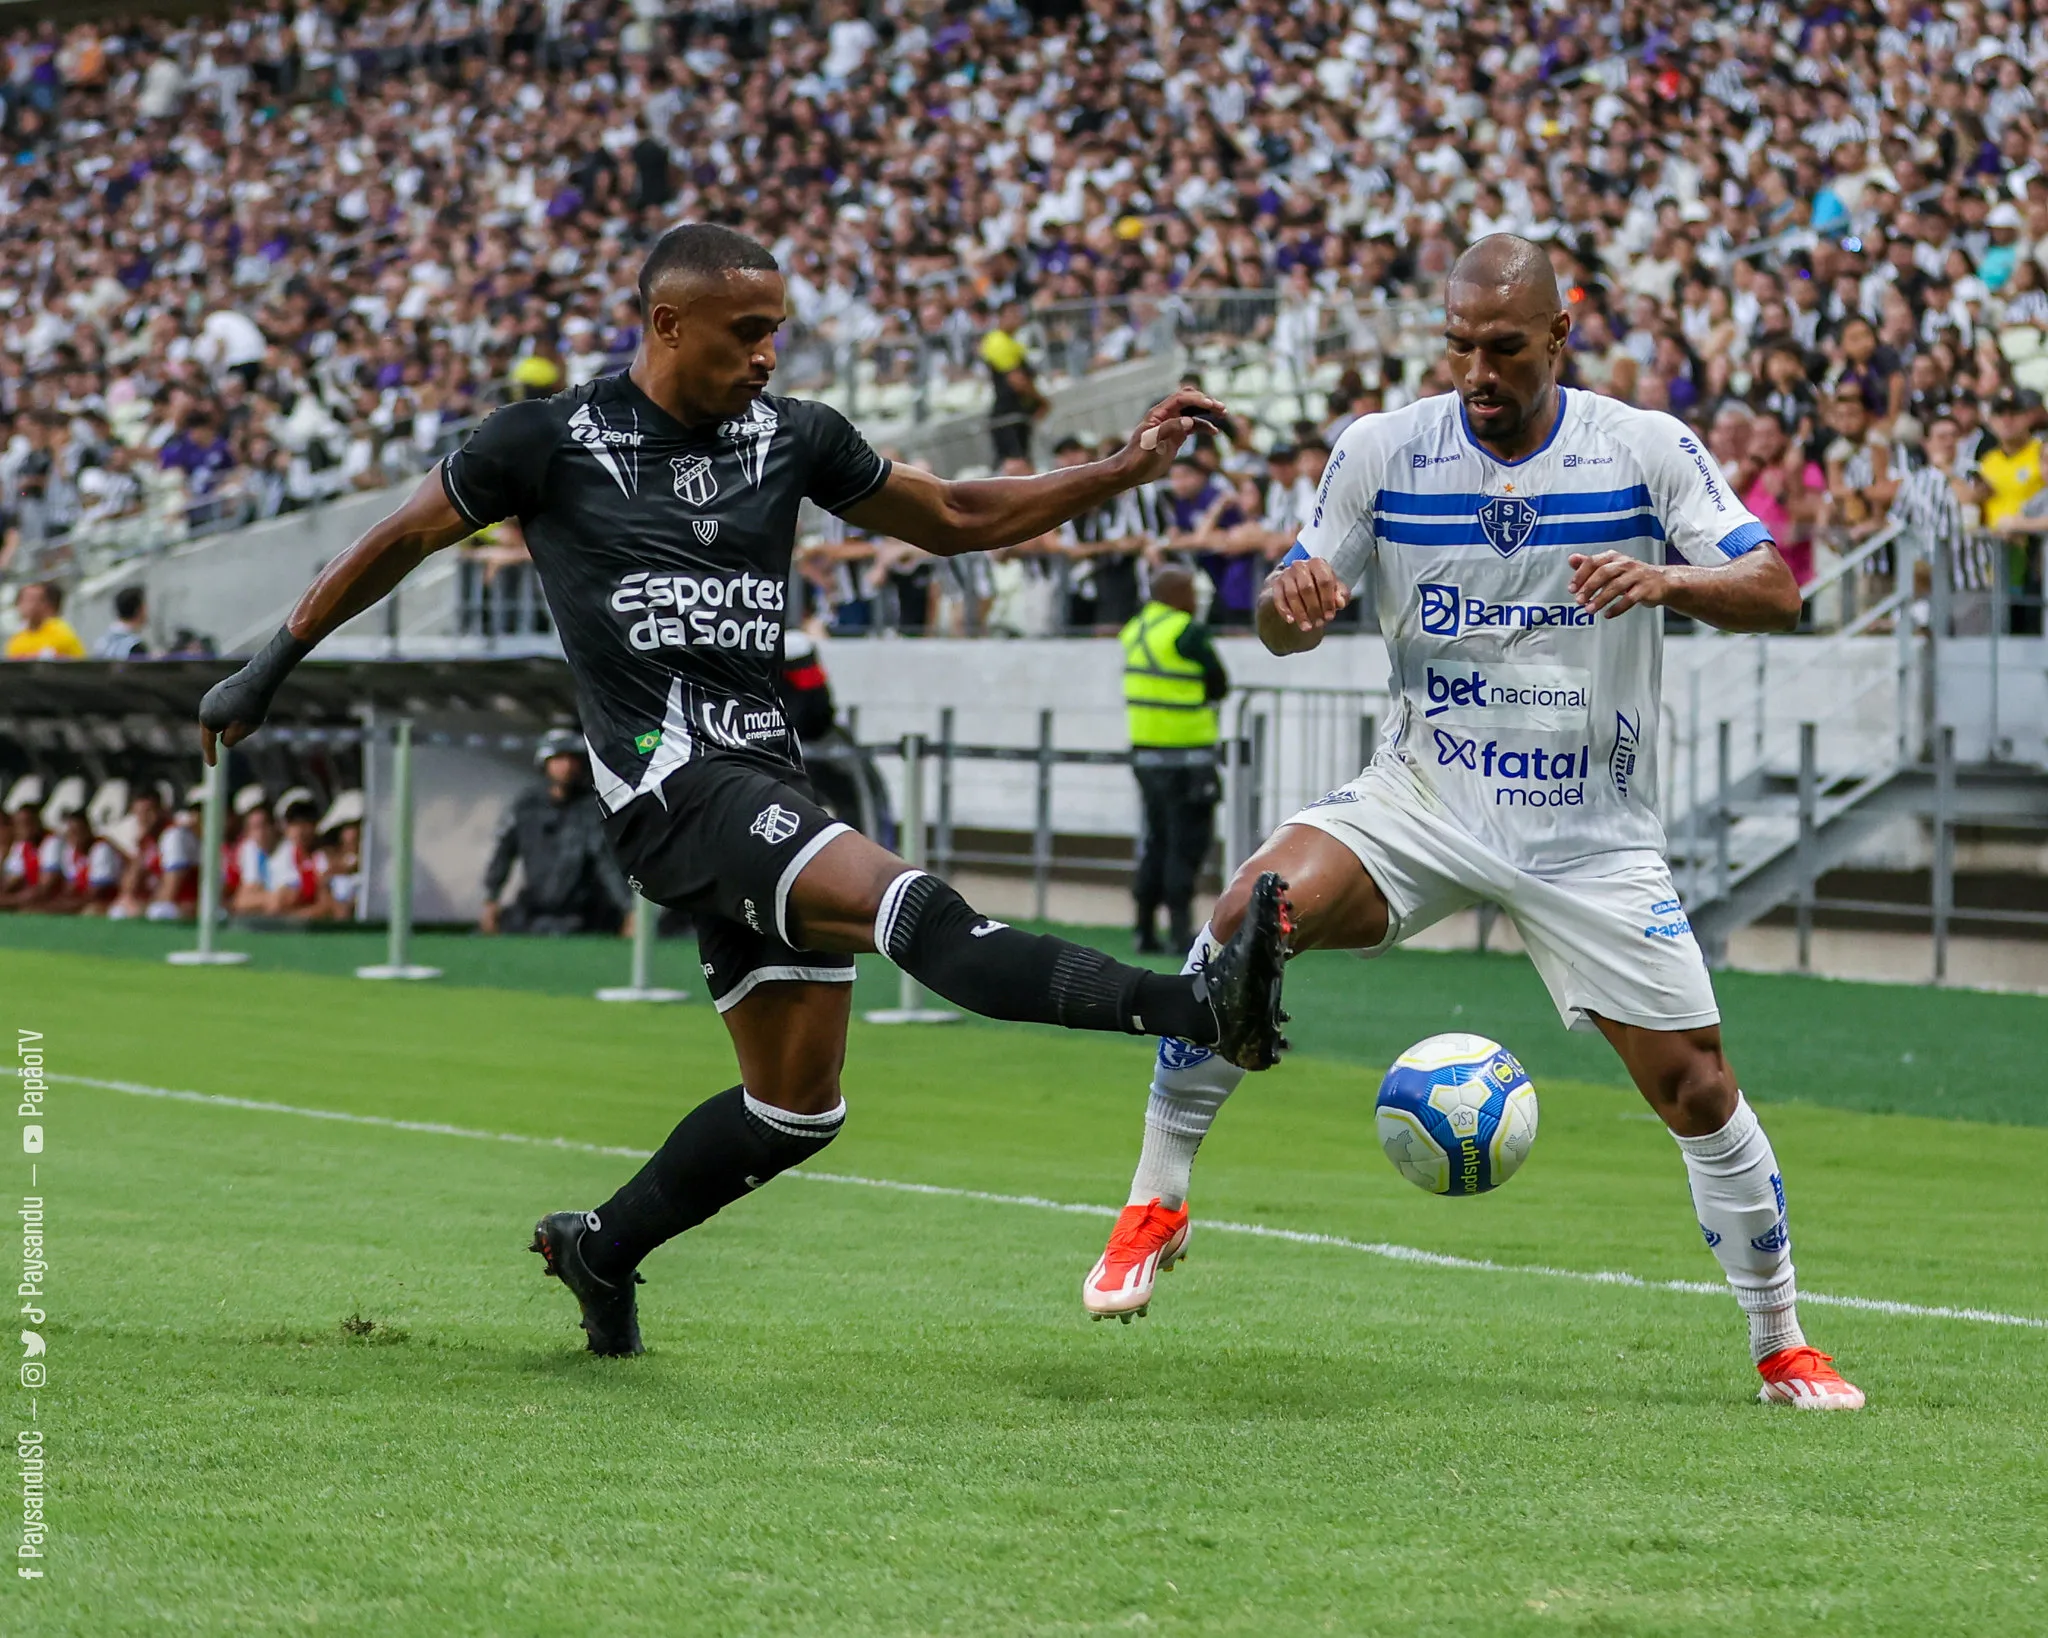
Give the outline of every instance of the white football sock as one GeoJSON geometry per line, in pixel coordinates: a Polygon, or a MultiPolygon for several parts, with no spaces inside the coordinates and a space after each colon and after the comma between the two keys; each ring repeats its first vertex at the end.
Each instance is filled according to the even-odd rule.
{"type": "MultiPolygon", "coordinates": [[[[1128,1203],[1140,1204],[1156,1198],[1172,1210],[1185,1205],[1195,1155],[1221,1107],[1247,1073],[1213,1052],[1181,1040],[1161,1039],[1145,1119],[1144,1140],[1128,1203]]],[[[1181,970],[1187,974],[1222,947],[1205,924],[1181,970]]]]}
{"type": "Polygon", "coordinates": [[[1750,1106],[1739,1092],[1735,1111],[1721,1131],[1698,1137],[1674,1136],[1683,1154],[1700,1227],[1750,1323],[1753,1358],[1759,1361],[1776,1351],[1805,1343],[1796,1314],[1796,1293],[1781,1175],[1772,1148],[1750,1106]]]}

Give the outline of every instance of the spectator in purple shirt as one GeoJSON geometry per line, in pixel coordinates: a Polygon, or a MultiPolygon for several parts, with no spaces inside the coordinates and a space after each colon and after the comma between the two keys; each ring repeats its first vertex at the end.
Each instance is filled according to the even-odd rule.
{"type": "Polygon", "coordinates": [[[1166,507],[1170,530],[1175,535],[1190,533],[1199,528],[1209,509],[1224,491],[1224,486],[1197,460],[1188,455],[1175,460],[1169,471],[1166,507]]]}
{"type": "Polygon", "coordinates": [[[1241,551],[1213,551],[1227,533],[1250,521],[1230,485],[1193,457],[1181,457],[1169,471],[1165,521],[1169,527],[1168,549],[1200,552],[1199,565],[1217,587],[1210,618],[1212,625],[1249,625],[1263,565],[1257,557],[1241,551]]]}
{"type": "Polygon", "coordinates": [[[233,465],[232,451],[211,409],[202,406],[189,413],[181,429],[165,442],[159,452],[159,465],[166,470],[177,469],[185,474],[194,497],[207,495],[223,473],[233,465]]]}

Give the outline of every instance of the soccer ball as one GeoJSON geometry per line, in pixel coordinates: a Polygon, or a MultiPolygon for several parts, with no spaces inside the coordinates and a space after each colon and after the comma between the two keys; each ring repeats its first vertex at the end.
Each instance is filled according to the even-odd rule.
{"type": "Polygon", "coordinates": [[[1519,1169],[1534,1143],[1538,1121],[1537,1095],[1527,1075],[1512,1054],[1492,1040],[1472,1034],[1448,1033],[1424,1039],[1400,1056],[1384,1078],[1377,1097],[1376,1120],[1380,1144],[1398,1171],[1419,1187],[1438,1195],[1476,1195],[1495,1189],[1519,1169]]]}

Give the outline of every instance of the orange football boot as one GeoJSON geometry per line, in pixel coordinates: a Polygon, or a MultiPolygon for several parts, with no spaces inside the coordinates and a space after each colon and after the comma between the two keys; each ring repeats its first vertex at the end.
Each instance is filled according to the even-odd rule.
{"type": "Polygon", "coordinates": [[[1802,1345],[1779,1350],[1757,1364],[1764,1383],[1758,1397],[1763,1403],[1782,1403],[1806,1410],[1859,1409],[1865,1405],[1865,1394],[1834,1370],[1831,1357],[1809,1346],[1802,1345]]]}
{"type": "Polygon", "coordinates": [[[1190,1232],[1189,1215],[1185,1207],[1169,1211],[1156,1199],[1126,1206],[1118,1216],[1104,1252],[1083,1283],[1083,1305],[1096,1320],[1117,1317],[1126,1323],[1147,1313],[1157,1274],[1173,1267],[1185,1254],[1190,1232]]]}

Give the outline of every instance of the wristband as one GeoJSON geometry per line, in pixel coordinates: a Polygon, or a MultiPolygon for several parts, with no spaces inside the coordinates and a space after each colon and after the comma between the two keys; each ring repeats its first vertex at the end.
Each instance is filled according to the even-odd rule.
{"type": "Polygon", "coordinates": [[[288,627],[281,627],[265,647],[234,674],[209,689],[200,706],[199,719],[203,725],[219,733],[237,722],[252,730],[264,721],[276,692],[295,665],[313,650],[314,645],[293,635],[288,627]]]}
{"type": "Polygon", "coordinates": [[[285,624],[248,663],[245,669],[252,680],[264,688],[266,703],[294,667],[314,649],[314,644],[296,637],[285,624]]]}

